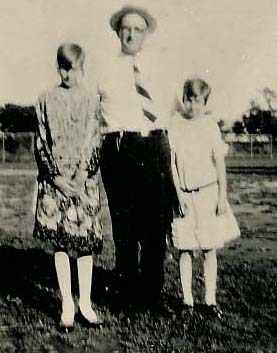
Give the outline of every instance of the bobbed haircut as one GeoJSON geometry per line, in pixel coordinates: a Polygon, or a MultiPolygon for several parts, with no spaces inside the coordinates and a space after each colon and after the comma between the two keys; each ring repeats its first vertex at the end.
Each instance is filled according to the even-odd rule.
{"type": "Polygon", "coordinates": [[[83,49],[77,44],[73,43],[62,43],[64,44],[60,45],[57,51],[57,64],[59,68],[71,69],[73,65],[79,63],[82,69],[83,69],[84,62],[85,58],[85,53],[83,49]]]}
{"type": "Polygon", "coordinates": [[[183,88],[183,102],[186,100],[190,100],[190,98],[199,96],[204,97],[204,100],[205,104],[206,104],[210,95],[211,91],[210,85],[205,81],[199,78],[193,78],[186,81],[185,82],[183,88]]]}

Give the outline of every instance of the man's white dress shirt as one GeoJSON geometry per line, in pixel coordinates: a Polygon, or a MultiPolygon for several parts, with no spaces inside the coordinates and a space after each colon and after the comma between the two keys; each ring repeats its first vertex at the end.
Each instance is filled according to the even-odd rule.
{"type": "Polygon", "coordinates": [[[163,76],[163,70],[168,68],[161,68],[158,61],[154,62],[147,59],[147,55],[141,53],[134,57],[121,53],[107,63],[100,71],[98,79],[98,90],[101,102],[101,114],[108,126],[108,132],[119,131],[134,131],[146,133],[151,130],[168,128],[169,121],[174,109],[174,96],[177,90],[170,90],[170,85],[165,80],[163,76]],[[152,97],[154,110],[156,114],[157,118],[154,123],[149,120],[144,116],[139,95],[136,90],[135,86],[134,69],[134,64],[138,67],[145,87],[152,97]]]}

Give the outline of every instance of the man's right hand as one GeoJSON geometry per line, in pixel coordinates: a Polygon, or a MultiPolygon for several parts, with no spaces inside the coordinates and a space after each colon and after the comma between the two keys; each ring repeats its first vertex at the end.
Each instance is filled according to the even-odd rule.
{"type": "Polygon", "coordinates": [[[66,177],[62,176],[56,176],[54,179],[54,183],[58,190],[66,197],[72,197],[80,195],[76,187],[76,184],[72,181],[66,177]]]}

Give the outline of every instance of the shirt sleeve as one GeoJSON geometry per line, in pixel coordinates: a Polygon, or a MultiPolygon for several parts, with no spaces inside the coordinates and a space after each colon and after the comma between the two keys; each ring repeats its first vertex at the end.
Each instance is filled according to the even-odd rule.
{"type": "Polygon", "coordinates": [[[108,114],[105,114],[105,110],[104,108],[107,101],[108,103],[109,99],[106,88],[110,79],[110,78],[105,77],[108,76],[101,70],[99,71],[97,75],[97,90],[98,98],[97,113],[98,121],[100,122],[101,126],[101,132],[104,133],[108,131],[110,126],[112,122],[110,121],[109,116],[108,114]]]}
{"type": "Polygon", "coordinates": [[[54,159],[52,152],[52,142],[48,124],[47,116],[46,103],[46,94],[43,94],[38,100],[35,106],[36,111],[37,123],[35,134],[35,156],[39,171],[39,175],[40,174],[53,180],[56,175],[60,175],[56,161],[54,159]]]}
{"type": "Polygon", "coordinates": [[[176,112],[172,117],[169,124],[168,129],[168,137],[171,150],[172,151],[177,152],[177,146],[178,144],[180,131],[178,127],[178,118],[180,117],[177,117],[176,112]]]}
{"type": "Polygon", "coordinates": [[[212,137],[212,150],[213,156],[216,160],[216,158],[224,157],[227,155],[228,151],[228,146],[223,140],[221,136],[221,133],[217,123],[215,121],[211,121],[212,137]]]}

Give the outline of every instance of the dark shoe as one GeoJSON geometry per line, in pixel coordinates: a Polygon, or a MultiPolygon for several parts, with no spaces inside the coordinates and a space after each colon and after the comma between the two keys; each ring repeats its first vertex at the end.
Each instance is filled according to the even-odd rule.
{"type": "Polygon", "coordinates": [[[208,315],[209,316],[220,319],[222,319],[223,313],[221,309],[216,305],[205,305],[205,308],[204,313],[208,315]]]}
{"type": "Polygon", "coordinates": [[[67,300],[62,302],[62,312],[61,317],[58,323],[57,324],[57,329],[60,333],[67,334],[71,332],[72,332],[74,323],[75,307],[73,299],[69,300],[71,301],[67,300]]]}
{"type": "Polygon", "coordinates": [[[104,321],[98,318],[96,319],[98,320],[92,321],[88,320],[82,313],[80,309],[76,315],[76,321],[77,321],[83,326],[87,328],[100,328],[104,326],[104,321]]]}
{"type": "Polygon", "coordinates": [[[181,306],[181,314],[183,318],[189,317],[193,316],[194,312],[194,307],[191,305],[190,305],[183,303],[181,306]]]}
{"type": "Polygon", "coordinates": [[[181,316],[181,317],[186,315],[186,314],[191,316],[192,315],[194,311],[194,307],[193,304],[191,305],[188,304],[183,301],[183,299],[179,298],[174,298],[172,301],[173,309],[177,316],[181,316]]]}
{"type": "Polygon", "coordinates": [[[72,325],[65,325],[61,320],[57,325],[57,331],[62,334],[68,334],[72,332],[74,328],[74,327],[73,323],[72,325]]]}
{"type": "Polygon", "coordinates": [[[127,305],[118,315],[118,317],[121,323],[124,323],[125,325],[129,325],[134,321],[136,320],[137,314],[137,313],[139,310],[138,308],[131,305],[127,305]]]}
{"type": "Polygon", "coordinates": [[[161,301],[157,301],[157,302],[151,304],[149,307],[150,312],[155,315],[168,316],[166,317],[170,316],[174,315],[174,314],[173,310],[166,305],[162,302],[161,301]]]}

